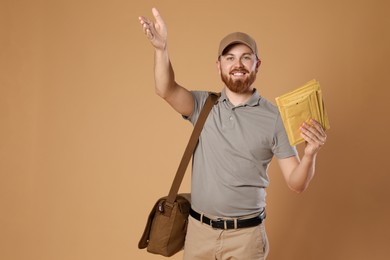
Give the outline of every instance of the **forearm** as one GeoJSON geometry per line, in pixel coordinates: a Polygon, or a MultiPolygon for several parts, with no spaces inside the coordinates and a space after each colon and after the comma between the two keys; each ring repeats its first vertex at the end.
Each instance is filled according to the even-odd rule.
{"type": "Polygon", "coordinates": [[[144,32],[154,48],[155,52],[154,57],[155,58],[154,63],[155,89],[156,93],[171,105],[176,111],[182,115],[187,116],[191,115],[194,107],[194,100],[190,91],[179,85],[175,80],[174,72],[168,55],[167,40],[168,36],[167,32],[167,28],[157,9],[153,8],[152,11],[156,21],[154,22],[143,16],[138,17],[144,32]]]}
{"type": "Polygon", "coordinates": [[[157,94],[161,97],[165,99],[169,96],[169,93],[173,91],[176,86],[175,78],[174,73],[169,57],[167,48],[163,50],[157,49],[155,51],[155,65],[154,69],[155,77],[155,90],[157,94]]]}
{"type": "Polygon", "coordinates": [[[316,154],[312,155],[304,155],[299,163],[292,172],[289,177],[288,182],[288,186],[294,191],[298,193],[302,192],[307,188],[315,173],[315,166],[316,154]]]}

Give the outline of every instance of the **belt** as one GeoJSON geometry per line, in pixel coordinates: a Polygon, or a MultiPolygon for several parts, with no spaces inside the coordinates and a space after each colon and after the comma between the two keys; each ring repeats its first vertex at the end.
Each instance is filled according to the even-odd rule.
{"type": "Polygon", "coordinates": [[[219,229],[233,229],[244,228],[253,227],[261,224],[266,217],[265,209],[257,216],[252,218],[244,219],[211,219],[202,214],[199,213],[195,211],[191,208],[190,210],[190,214],[193,218],[214,228],[219,229]]]}

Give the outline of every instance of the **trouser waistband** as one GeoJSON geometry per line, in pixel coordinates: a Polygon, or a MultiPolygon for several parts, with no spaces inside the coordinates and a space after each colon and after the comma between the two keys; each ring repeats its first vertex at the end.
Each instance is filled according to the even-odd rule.
{"type": "Polygon", "coordinates": [[[193,218],[214,228],[219,229],[233,229],[244,228],[253,227],[261,224],[266,217],[266,214],[265,209],[256,216],[251,218],[245,219],[240,219],[236,218],[230,219],[211,219],[202,214],[197,212],[191,208],[190,210],[190,214],[193,218]]]}

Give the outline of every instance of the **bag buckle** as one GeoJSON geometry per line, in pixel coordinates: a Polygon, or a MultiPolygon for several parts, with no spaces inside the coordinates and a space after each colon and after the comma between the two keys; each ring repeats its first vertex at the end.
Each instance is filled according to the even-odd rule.
{"type": "Polygon", "coordinates": [[[158,207],[158,211],[162,213],[164,212],[164,208],[163,203],[164,202],[159,203],[158,207]]]}

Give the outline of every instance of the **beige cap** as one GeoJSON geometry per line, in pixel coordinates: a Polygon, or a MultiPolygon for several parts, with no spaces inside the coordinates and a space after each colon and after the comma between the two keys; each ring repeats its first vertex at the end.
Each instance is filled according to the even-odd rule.
{"type": "Polygon", "coordinates": [[[247,34],[240,32],[234,32],[230,34],[229,34],[222,39],[220,43],[218,53],[218,57],[220,57],[225,49],[230,45],[236,43],[241,43],[247,45],[253,52],[257,57],[258,55],[257,46],[255,41],[252,37],[247,34]]]}

